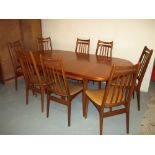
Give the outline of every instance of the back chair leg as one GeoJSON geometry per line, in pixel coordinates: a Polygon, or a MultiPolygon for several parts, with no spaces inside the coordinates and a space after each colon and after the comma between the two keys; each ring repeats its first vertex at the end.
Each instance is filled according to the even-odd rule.
{"type": "Polygon", "coordinates": [[[136,90],[137,97],[137,101],[138,111],[140,110],[140,90],[136,90]]]}
{"type": "Polygon", "coordinates": [[[99,81],[98,84],[98,89],[101,89],[101,81],[99,81]]]}
{"type": "Polygon", "coordinates": [[[134,98],[134,97],[135,93],[134,95],[135,92],[133,90],[133,100],[134,98]]]}

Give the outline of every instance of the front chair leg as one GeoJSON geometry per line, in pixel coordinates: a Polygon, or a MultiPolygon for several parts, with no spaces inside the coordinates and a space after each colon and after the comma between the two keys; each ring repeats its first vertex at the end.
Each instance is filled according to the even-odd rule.
{"type": "Polygon", "coordinates": [[[17,75],[15,75],[15,86],[16,92],[18,90],[18,86],[17,75]]]}
{"type": "Polygon", "coordinates": [[[69,103],[68,108],[68,125],[70,128],[71,116],[71,103],[69,103]]]}
{"type": "Polygon", "coordinates": [[[49,117],[49,113],[50,103],[49,95],[47,93],[47,110],[46,117],[48,118],[49,117]]]}
{"type": "Polygon", "coordinates": [[[44,112],[44,87],[41,87],[41,112],[44,112]]]}
{"type": "Polygon", "coordinates": [[[99,118],[100,130],[100,135],[102,135],[103,127],[103,117],[102,113],[99,113],[99,118]]]}
{"type": "Polygon", "coordinates": [[[26,85],[26,104],[28,104],[29,92],[29,86],[26,85]]]}
{"type": "Polygon", "coordinates": [[[128,135],[129,132],[129,110],[127,110],[126,115],[126,131],[128,135]]]}

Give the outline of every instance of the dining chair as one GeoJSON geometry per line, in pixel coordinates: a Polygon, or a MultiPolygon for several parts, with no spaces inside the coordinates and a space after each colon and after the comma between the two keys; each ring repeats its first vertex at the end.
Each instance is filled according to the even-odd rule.
{"type": "Polygon", "coordinates": [[[96,108],[98,110],[99,114],[100,130],[100,134],[102,134],[103,126],[103,118],[112,116],[125,113],[126,115],[126,132],[129,133],[129,118],[130,104],[131,98],[133,93],[137,75],[139,67],[139,64],[135,64],[137,65],[127,66],[113,66],[108,80],[105,89],[89,89],[85,91],[86,97],[87,95],[85,106],[85,117],[87,118],[88,105],[89,101],[90,100],[96,108]]]}
{"type": "Polygon", "coordinates": [[[52,45],[51,38],[49,37],[45,37],[47,38],[37,38],[38,51],[48,51],[52,50],[52,45]]]}
{"type": "Polygon", "coordinates": [[[18,56],[18,52],[23,52],[24,50],[22,44],[20,40],[19,40],[12,42],[8,42],[7,44],[9,52],[11,59],[11,60],[13,67],[15,82],[15,89],[18,90],[18,77],[21,77],[23,75],[19,61],[18,56]]]}
{"type": "Polygon", "coordinates": [[[34,57],[32,52],[31,51],[26,53],[21,53],[19,58],[23,73],[24,74],[26,94],[26,104],[28,104],[29,92],[29,90],[32,90],[33,94],[33,95],[37,95],[37,93],[40,93],[41,95],[41,112],[44,112],[44,97],[46,86],[46,84],[44,78],[40,73],[38,70],[38,68],[34,57]]]}
{"type": "MultiPolygon", "coordinates": [[[[110,62],[110,60],[112,57],[113,42],[113,41],[110,42],[98,40],[97,46],[96,49],[96,54],[97,60],[98,60],[102,61],[101,60],[109,62],[108,61],[110,62]]],[[[98,82],[98,86],[100,90],[101,88],[101,82],[102,81],[98,82]]]]}
{"type": "Polygon", "coordinates": [[[63,63],[61,59],[48,58],[46,57],[40,56],[40,58],[46,83],[47,83],[46,94],[47,92],[47,115],[45,116],[49,117],[49,113],[50,101],[51,100],[64,105],[67,106],[68,112],[68,126],[70,126],[71,118],[71,101],[81,92],[83,92],[83,87],[81,84],[75,83],[69,83],[66,78],[66,74],[64,70],[63,63]]]}
{"type": "Polygon", "coordinates": [[[113,42],[114,41],[109,42],[98,40],[96,51],[96,55],[99,56],[112,57],[113,42]]]}
{"type": "MultiPolygon", "coordinates": [[[[87,58],[85,57],[89,58],[89,51],[90,43],[90,39],[81,39],[77,38],[75,50],[75,52],[77,56],[78,59],[79,57],[82,58],[80,57],[87,58]]],[[[78,81],[76,82],[81,82],[82,80],[82,78],[80,78],[76,80],[78,81]]]]}
{"type": "Polygon", "coordinates": [[[140,57],[138,62],[140,63],[140,68],[138,74],[136,83],[134,91],[136,92],[137,96],[137,102],[138,110],[140,110],[140,90],[143,79],[147,68],[153,52],[153,50],[148,48],[149,47],[145,46],[140,57]]]}
{"type": "Polygon", "coordinates": [[[89,54],[90,40],[91,39],[87,39],[87,40],[77,38],[75,52],[78,53],[89,54]]]}

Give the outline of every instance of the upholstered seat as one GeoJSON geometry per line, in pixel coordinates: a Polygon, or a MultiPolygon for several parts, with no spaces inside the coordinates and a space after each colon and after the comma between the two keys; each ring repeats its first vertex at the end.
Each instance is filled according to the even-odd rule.
{"type": "MultiPolygon", "coordinates": [[[[122,91],[119,95],[118,97],[116,92],[114,95],[114,89],[116,88],[112,87],[111,87],[109,91],[109,93],[105,102],[105,107],[111,107],[118,106],[122,104],[122,98],[126,99],[125,98],[125,96],[123,96],[122,92],[124,91],[122,91]],[[117,101],[116,103],[116,98],[118,98],[117,101]]],[[[85,92],[89,98],[91,100],[96,104],[100,105],[100,106],[102,105],[102,101],[105,93],[105,90],[104,89],[100,89],[98,90],[88,90],[85,92]]],[[[116,89],[115,91],[118,92],[116,91],[120,91],[116,89]]]]}

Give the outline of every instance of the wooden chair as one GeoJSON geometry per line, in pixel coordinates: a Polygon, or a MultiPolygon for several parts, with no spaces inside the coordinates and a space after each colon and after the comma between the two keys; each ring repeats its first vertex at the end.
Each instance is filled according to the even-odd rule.
{"type": "Polygon", "coordinates": [[[148,65],[151,58],[151,56],[153,52],[153,51],[152,49],[148,49],[148,48],[149,47],[145,46],[140,57],[138,62],[140,63],[140,67],[137,78],[135,89],[135,91],[137,95],[137,100],[138,110],[140,110],[140,90],[143,79],[144,76],[148,65]]]}
{"type": "Polygon", "coordinates": [[[79,53],[88,54],[89,54],[89,53],[90,39],[88,39],[86,40],[77,38],[75,52],[79,53]]]}
{"type": "Polygon", "coordinates": [[[52,50],[52,45],[51,38],[49,37],[45,38],[37,38],[38,50],[39,51],[47,51],[52,50]]]}
{"type": "MultiPolygon", "coordinates": [[[[107,63],[109,60],[109,63],[112,56],[113,42],[114,41],[109,42],[98,40],[96,51],[97,60],[101,60],[100,61],[104,59],[104,62],[107,58],[107,63]]],[[[100,90],[101,88],[101,82],[98,82],[98,86],[100,90]]]]}
{"type": "Polygon", "coordinates": [[[96,51],[96,55],[99,56],[112,57],[113,42],[114,41],[109,42],[105,42],[105,41],[98,40],[96,51]]]}
{"type": "Polygon", "coordinates": [[[52,100],[65,105],[68,109],[68,126],[70,126],[71,114],[71,102],[79,93],[83,91],[83,87],[81,84],[77,84],[69,83],[66,78],[65,72],[64,70],[62,61],[58,59],[55,59],[44,57],[41,56],[40,58],[42,65],[44,75],[46,83],[47,83],[47,117],[49,116],[49,112],[50,100],[52,100]]]}
{"type": "Polygon", "coordinates": [[[129,118],[130,102],[134,89],[135,84],[138,71],[139,67],[139,64],[131,66],[113,66],[105,89],[91,90],[86,90],[85,92],[87,96],[85,110],[85,117],[87,117],[88,105],[88,97],[93,104],[95,106],[99,113],[100,130],[100,134],[102,134],[103,122],[103,118],[120,114],[125,113],[126,113],[126,130],[128,134],[129,132],[129,118]],[[109,111],[108,110],[104,110],[109,107],[109,111]],[[113,108],[116,107],[118,108],[113,108]]]}
{"type": "Polygon", "coordinates": [[[33,93],[33,95],[37,95],[37,93],[40,93],[41,95],[41,112],[44,112],[44,96],[46,84],[44,79],[43,76],[41,76],[39,72],[32,52],[28,52],[27,54],[22,53],[19,58],[21,65],[24,76],[26,87],[26,104],[28,104],[29,90],[31,89],[33,93]]]}
{"type": "Polygon", "coordinates": [[[7,44],[8,48],[12,63],[15,77],[14,76],[15,80],[15,89],[18,90],[18,77],[21,77],[23,75],[19,61],[18,56],[18,52],[23,52],[23,48],[21,43],[18,39],[18,41],[12,42],[10,42],[7,44]]]}
{"type": "MultiPolygon", "coordinates": [[[[87,40],[77,38],[76,44],[75,51],[77,55],[77,59],[79,57],[85,57],[89,58],[88,54],[89,55],[90,40],[91,39],[85,39],[87,40]]],[[[80,78],[76,81],[79,82],[83,80],[80,78]]]]}

